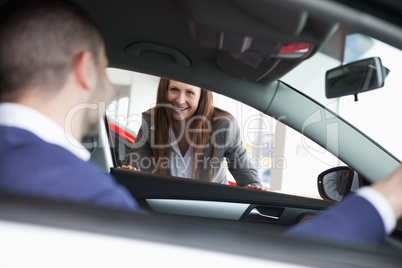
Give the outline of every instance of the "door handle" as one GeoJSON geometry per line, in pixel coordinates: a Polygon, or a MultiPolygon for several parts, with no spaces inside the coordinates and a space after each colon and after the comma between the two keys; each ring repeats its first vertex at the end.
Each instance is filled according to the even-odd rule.
{"type": "Polygon", "coordinates": [[[249,217],[254,217],[259,216],[271,219],[277,220],[280,218],[277,216],[275,216],[264,214],[260,212],[259,212],[257,208],[255,208],[251,210],[248,216],[249,217]]]}
{"type": "Polygon", "coordinates": [[[276,207],[259,206],[255,206],[254,208],[250,210],[246,217],[246,220],[279,220],[280,217],[284,211],[284,208],[276,207]]]}

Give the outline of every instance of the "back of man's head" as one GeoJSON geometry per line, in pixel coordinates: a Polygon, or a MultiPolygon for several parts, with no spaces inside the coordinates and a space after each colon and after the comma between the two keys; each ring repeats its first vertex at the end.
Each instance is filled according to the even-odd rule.
{"type": "Polygon", "coordinates": [[[90,51],[97,62],[102,44],[102,39],[98,30],[88,14],[75,4],[64,0],[57,1],[53,0],[19,0],[10,1],[0,8],[0,101],[16,102],[25,94],[27,89],[40,89],[39,94],[49,95],[61,88],[64,84],[72,68],[76,58],[84,51],[90,51]]]}

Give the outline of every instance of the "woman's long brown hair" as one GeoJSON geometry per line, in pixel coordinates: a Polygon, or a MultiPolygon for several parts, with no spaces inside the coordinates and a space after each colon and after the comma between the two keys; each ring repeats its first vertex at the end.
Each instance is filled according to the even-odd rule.
{"type": "MultiPolygon", "coordinates": [[[[213,106],[213,97],[211,91],[201,88],[201,92],[198,107],[191,120],[190,129],[195,130],[203,130],[201,131],[193,131],[189,134],[191,139],[196,146],[194,148],[192,166],[192,178],[196,178],[197,172],[197,163],[202,163],[202,159],[204,158],[204,153],[212,134],[212,128],[214,123],[213,119],[215,116],[228,115],[230,114],[213,106]],[[209,129],[210,131],[205,131],[209,129]]],[[[157,95],[157,101],[154,113],[155,139],[155,145],[159,145],[156,151],[155,163],[157,163],[156,172],[162,174],[166,174],[166,159],[169,159],[170,146],[166,146],[169,144],[169,127],[172,123],[172,111],[167,102],[167,94],[170,80],[166,78],[161,78],[159,83],[157,95]]],[[[210,171],[209,178],[211,181],[212,169],[210,171]]],[[[213,152],[213,157],[215,154],[215,146],[213,152]]]]}

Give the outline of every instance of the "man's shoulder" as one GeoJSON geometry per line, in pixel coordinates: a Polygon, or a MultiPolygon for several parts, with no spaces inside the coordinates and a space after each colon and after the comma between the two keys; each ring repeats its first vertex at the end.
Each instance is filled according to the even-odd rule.
{"type": "Polygon", "coordinates": [[[31,174],[34,175],[42,169],[46,169],[49,171],[56,169],[63,172],[59,172],[60,176],[66,173],[70,174],[75,172],[79,169],[83,173],[94,172],[101,173],[93,164],[83,161],[67,150],[57,145],[46,142],[41,139],[32,133],[28,131],[21,129],[9,127],[0,127],[0,166],[7,170],[12,170],[22,166],[32,170],[31,174]]]}
{"type": "Polygon", "coordinates": [[[32,158],[32,155],[38,155],[38,157],[54,159],[53,154],[62,154],[68,156],[74,156],[65,149],[57,145],[46,142],[34,134],[28,131],[22,129],[10,127],[0,127],[0,135],[1,153],[0,157],[4,157],[4,155],[11,157],[15,154],[19,156],[21,159],[25,158],[29,158],[33,161],[39,161],[39,158],[32,158]]]}
{"type": "Polygon", "coordinates": [[[17,193],[48,198],[53,198],[95,204],[104,206],[131,209],[135,209],[135,204],[127,192],[116,184],[112,178],[93,163],[82,160],[67,150],[57,145],[48,143],[38,138],[34,135],[26,131],[4,129],[0,129],[0,133],[17,134],[20,139],[11,139],[0,136],[0,145],[6,144],[6,148],[1,148],[0,159],[0,190],[13,193],[17,193]]]}
{"type": "Polygon", "coordinates": [[[11,144],[9,145],[19,144],[27,142],[37,142],[41,140],[35,135],[33,133],[23,129],[15,127],[9,126],[1,126],[0,124],[0,141],[4,144],[11,144]]]}
{"type": "Polygon", "coordinates": [[[0,164],[4,164],[4,161],[8,162],[13,161],[17,161],[16,159],[22,160],[24,158],[30,158],[32,162],[38,159],[32,155],[46,155],[44,150],[48,149],[49,144],[46,143],[38,137],[32,133],[23,129],[11,127],[0,126],[0,164]]]}

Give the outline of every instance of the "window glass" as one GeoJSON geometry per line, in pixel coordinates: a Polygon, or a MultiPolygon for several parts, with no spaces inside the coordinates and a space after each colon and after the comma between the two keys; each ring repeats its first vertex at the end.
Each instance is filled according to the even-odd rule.
{"type": "MultiPolygon", "coordinates": [[[[243,144],[249,154],[253,166],[258,170],[262,183],[273,191],[316,198],[320,198],[317,189],[317,175],[327,169],[338,165],[338,159],[299,133],[281,123],[279,119],[272,118],[242,103],[222,95],[213,93],[214,105],[231,113],[238,121],[243,144]]],[[[141,125],[141,113],[155,106],[157,89],[159,81],[158,77],[132,72],[109,68],[107,71],[111,81],[116,90],[114,99],[107,109],[107,118],[118,165],[126,164],[128,151],[133,143],[141,125]]],[[[228,177],[232,185],[235,181],[227,169],[228,177]]]]}
{"type": "Polygon", "coordinates": [[[402,96],[401,84],[402,80],[402,64],[402,51],[365,35],[359,34],[353,34],[346,37],[345,54],[345,63],[367,58],[372,57],[380,57],[383,65],[390,70],[385,80],[384,87],[357,95],[359,100],[355,102],[353,96],[347,96],[339,99],[339,114],[373,139],[398,158],[402,160],[402,129],[396,125],[399,120],[399,116],[402,112],[402,107],[400,103],[402,96]]]}
{"type": "MultiPolygon", "coordinates": [[[[340,66],[342,61],[321,52],[316,53],[315,55],[302,63],[280,79],[319,102],[345,119],[378,143],[384,148],[399,159],[402,159],[402,128],[397,127],[396,124],[402,111],[402,107],[399,102],[402,98],[402,90],[400,89],[402,82],[402,51],[398,49],[364,34],[355,33],[346,36],[344,46],[340,54],[339,58],[343,58],[343,64],[363,59],[373,57],[379,57],[383,65],[391,71],[386,78],[384,87],[358,94],[358,101],[354,101],[354,95],[346,96],[339,98],[333,98],[327,99],[325,95],[325,75],[327,70],[340,66]]],[[[329,50],[337,51],[328,42],[329,50]]]]}

